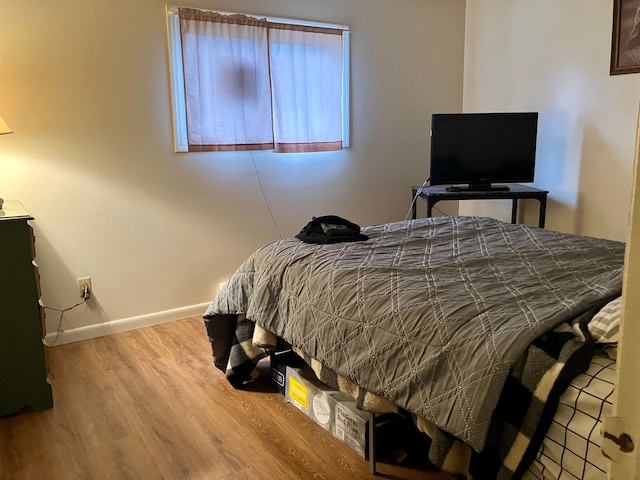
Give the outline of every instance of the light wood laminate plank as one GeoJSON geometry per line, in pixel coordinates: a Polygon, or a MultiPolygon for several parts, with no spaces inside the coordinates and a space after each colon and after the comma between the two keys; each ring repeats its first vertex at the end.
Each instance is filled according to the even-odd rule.
{"type": "MultiPolygon", "coordinates": [[[[214,366],[202,319],[196,317],[161,325],[50,348],[50,377],[54,393],[54,408],[44,411],[23,413],[0,420],[0,478],[16,480],[135,479],[308,479],[376,479],[369,472],[367,462],[303,414],[269,386],[267,365],[261,365],[265,373],[249,389],[235,390],[214,366]]],[[[445,480],[452,477],[426,470],[424,465],[396,465],[378,462],[378,471],[382,478],[445,480]]]]}

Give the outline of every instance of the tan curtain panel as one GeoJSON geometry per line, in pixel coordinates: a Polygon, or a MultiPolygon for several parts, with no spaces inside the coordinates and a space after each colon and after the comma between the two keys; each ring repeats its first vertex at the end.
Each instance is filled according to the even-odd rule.
{"type": "Polygon", "coordinates": [[[268,46],[266,22],[240,15],[226,16],[215,13],[189,9],[179,9],[180,17],[185,85],[188,145],[190,151],[216,151],[270,149],[274,147],[271,107],[271,93],[268,56],[268,46]]]}

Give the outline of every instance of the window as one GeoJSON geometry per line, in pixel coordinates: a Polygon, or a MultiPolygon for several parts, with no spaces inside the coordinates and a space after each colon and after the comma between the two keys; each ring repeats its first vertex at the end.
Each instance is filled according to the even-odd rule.
{"type": "Polygon", "coordinates": [[[283,20],[168,6],[167,10],[175,151],[216,151],[272,149],[277,152],[303,152],[337,150],[349,145],[349,110],[348,29],[342,26],[283,20]]]}

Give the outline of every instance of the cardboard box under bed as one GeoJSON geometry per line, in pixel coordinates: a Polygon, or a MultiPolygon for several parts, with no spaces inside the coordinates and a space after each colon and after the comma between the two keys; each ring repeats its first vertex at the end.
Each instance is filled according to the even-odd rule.
{"type": "Polygon", "coordinates": [[[348,445],[362,457],[368,459],[369,455],[368,442],[369,414],[357,408],[354,400],[341,392],[334,390],[314,378],[302,368],[286,366],[286,379],[285,398],[326,430],[348,445]]]}

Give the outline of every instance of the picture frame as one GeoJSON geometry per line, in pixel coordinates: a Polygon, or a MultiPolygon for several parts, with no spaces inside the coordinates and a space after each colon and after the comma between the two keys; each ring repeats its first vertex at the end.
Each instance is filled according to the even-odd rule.
{"type": "Polygon", "coordinates": [[[640,73],[640,0],[614,0],[610,73],[612,75],[635,73],[640,73]]]}

